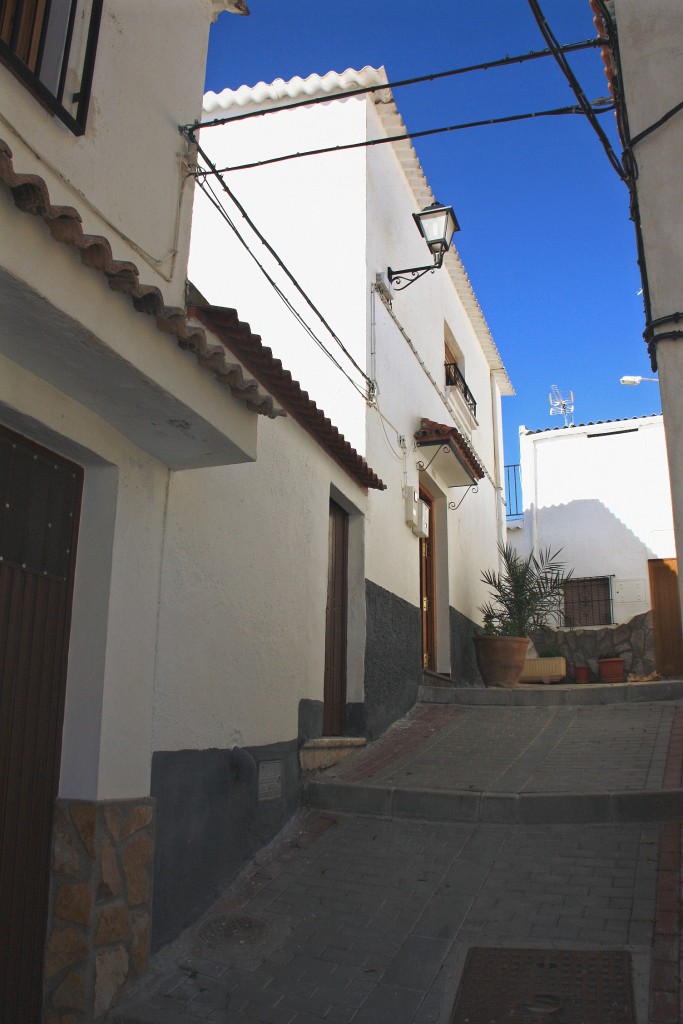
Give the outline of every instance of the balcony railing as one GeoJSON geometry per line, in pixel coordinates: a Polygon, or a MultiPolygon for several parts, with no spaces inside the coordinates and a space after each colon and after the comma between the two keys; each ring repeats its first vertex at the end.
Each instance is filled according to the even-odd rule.
{"type": "Polygon", "coordinates": [[[521,484],[520,464],[509,464],[504,467],[505,473],[506,518],[508,522],[515,521],[521,521],[523,518],[523,498],[521,484]]]}
{"type": "Polygon", "coordinates": [[[95,56],[104,0],[0,0],[0,60],[23,82],[39,101],[58,117],[78,136],[84,133],[91,88],[95,56]]]}
{"type": "Polygon", "coordinates": [[[465,402],[473,417],[476,417],[476,402],[457,364],[458,363],[445,363],[445,381],[447,386],[456,388],[464,398],[465,402]]]}

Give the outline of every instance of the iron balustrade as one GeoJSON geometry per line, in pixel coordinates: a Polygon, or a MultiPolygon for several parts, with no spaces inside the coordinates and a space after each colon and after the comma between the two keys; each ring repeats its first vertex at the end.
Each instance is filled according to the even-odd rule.
{"type": "Polygon", "coordinates": [[[77,135],[84,134],[91,89],[95,58],[103,5],[103,0],[0,0],[0,59],[27,87],[40,102],[59,118],[77,135]]]}
{"type": "Polygon", "coordinates": [[[456,388],[463,397],[468,408],[473,416],[476,418],[476,402],[457,364],[458,363],[445,363],[445,370],[446,386],[452,387],[456,388]]]}
{"type": "Polygon", "coordinates": [[[508,464],[504,466],[505,474],[506,519],[509,521],[518,521],[523,519],[523,498],[522,494],[520,464],[508,464]]]}

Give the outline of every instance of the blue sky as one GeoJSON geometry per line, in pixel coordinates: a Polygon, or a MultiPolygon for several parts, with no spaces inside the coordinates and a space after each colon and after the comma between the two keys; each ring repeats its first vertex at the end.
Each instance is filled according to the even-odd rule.
{"type": "MultiPolygon", "coordinates": [[[[658,384],[644,382],[637,388],[619,384],[622,374],[653,376],[642,337],[643,309],[627,190],[610,165],[593,130],[583,117],[573,116],[473,129],[414,142],[433,192],[441,202],[453,204],[462,229],[455,241],[517,393],[503,401],[506,463],[518,461],[518,426],[540,429],[561,425],[562,419],[549,416],[548,393],[552,384],[574,392],[576,423],[641,415],[661,411],[658,384]]],[[[526,0],[499,0],[485,5],[479,0],[366,0],[249,0],[251,17],[222,14],[211,30],[206,87],[215,91],[263,81],[384,64],[391,82],[545,47],[526,0]]],[[[574,97],[552,58],[394,91],[395,99],[409,130],[415,131],[460,122],[571,105],[574,97]]],[[[588,0],[541,0],[544,13],[562,44],[594,37],[595,32],[588,0]]],[[[589,100],[608,94],[597,49],[569,57],[589,100]]],[[[612,114],[605,114],[601,123],[620,152],[612,114]]]]}

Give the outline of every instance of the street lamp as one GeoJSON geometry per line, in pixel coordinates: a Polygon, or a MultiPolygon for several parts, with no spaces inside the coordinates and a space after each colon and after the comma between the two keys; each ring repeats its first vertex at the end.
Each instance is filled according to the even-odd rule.
{"type": "Polygon", "coordinates": [[[657,378],[652,378],[640,376],[624,376],[620,378],[620,382],[622,385],[633,386],[637,386],[643,381],[659,382],[657,378]]]}
{"type": "Polygon", "coordinates": [[[391,267],[388,268],[388,279],[396,290],[402,290],[427,273],[432,272],[442,266],[444,256],[450,247],[454,233],[460,229],[452,207],[434,202],[420,212],[413,214],[413,218],[433,257],[433,265],[393,271],[391,267]]]}

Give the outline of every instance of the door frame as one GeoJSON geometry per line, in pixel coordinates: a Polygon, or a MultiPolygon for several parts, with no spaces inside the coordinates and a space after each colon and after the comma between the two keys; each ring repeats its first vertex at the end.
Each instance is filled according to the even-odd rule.
{"type": "Polygon", "coordinates": [[[437,656],[437,606],[436,583],[436,549],[434,495],[421,483],[419,489],[420,500],[424,501],[428,509],[428,537],[419,539],[420,608],[422,628],[421,635],[422,668],[436,672],[437,656]]]}
{"type": "Polygon", "coordinates": [[[329,505],[327,591],[325,626],[325,661],[323,699],[323,736],[342,736],[346,726],[347,662],[349,522],[349,514],[330,496],[329,505]]]}

